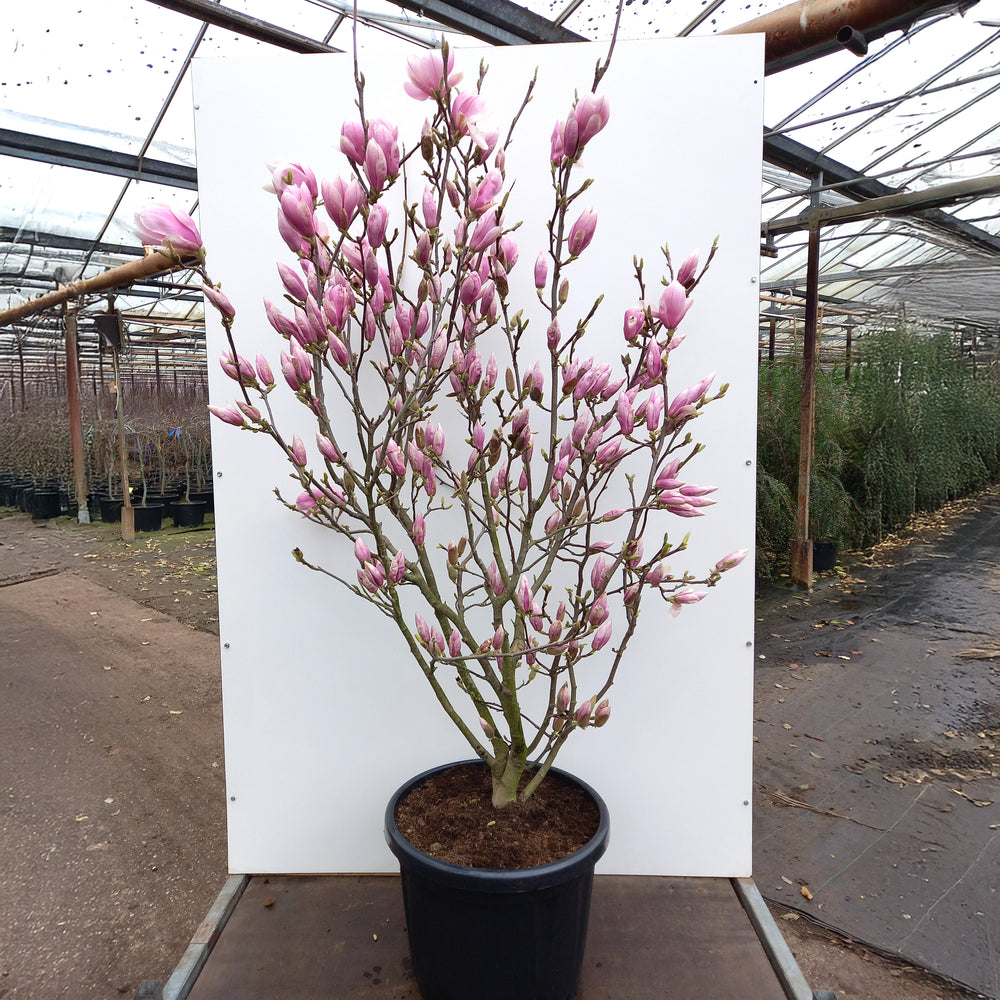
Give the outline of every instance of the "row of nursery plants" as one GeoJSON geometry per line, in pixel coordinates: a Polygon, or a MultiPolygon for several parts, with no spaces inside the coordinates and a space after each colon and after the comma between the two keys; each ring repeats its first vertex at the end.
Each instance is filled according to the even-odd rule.
{"type": "MultiPolygon", "coordinates": [[[[211,490],[211,456],[206,399],[137,391],[126,399],[125,441],[128,481],[133,504],[138,505],[165,494],[186,499],[211,490]]],[[[70,497],[75,498],[69,420],[65,407],[54,408],[51,400],[36,399],[20,409],[0,415],[0,473],[5,485],[20,484],[36,490],[61,490],[65,507],[70,497]]],[[[116,417],[112,407],[98,407],[93,397],[85,401],[82,422],[88,486],[92,505],[101,497],[122,499],[122,446],[116,417]]]]}
{"type": "MultiPolygon", "coordinates": [[[[907,523],[916,512],[929,510],[1000,480],[1000,368],[976,363],[960,354],[947,334],[928,336],[904,327],[873,333],[862,340],[847,382],[843,368],[817,372],[813,467],[810,488],[810,538],[853,548],[868,547],[907,523]]],[[[766,363],[760,370],[758,441],[757,547],[759,571],[770,573],[787,553],[795,530],[795,502],[797,493],[802,377],[801,362],[766,363]]]]}

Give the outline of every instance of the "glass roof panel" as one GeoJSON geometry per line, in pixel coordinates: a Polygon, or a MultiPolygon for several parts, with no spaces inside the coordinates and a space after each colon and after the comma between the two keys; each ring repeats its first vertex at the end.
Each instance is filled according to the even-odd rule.
{"type": "MultiPolygon", "coordinates": [[[[963,17],[947,12],[873,42],[865,59],[840,50],[807,64],[767,76],[764,119],[792,139],[894,187],[922,188],[1000,171],[1000,31],[978,23],[975,7],[963,17]]],[[[0,128],[160,161],[194,167],[193,115],[186,61],[198,39],[197,57],[240,55],[272,49],[268,44],[140,0],[49,0],[44,4],[12,6],[4,26],[5,58],[0,77],[0,128]]],[[[134,211],[149,201],[164,201],[190,212],[196,204],[196,191],[0,155],[0,224],[5,233],[34,230],[66,238],[138,247],[131,228],[134,211]]],[[[915,260],[970,261],[984,253],[918,219],[874,219],[823,227],[823,268],[845,294],[884,299],[890,294],[885,275],[915,260]]],[[[707,0],[626,0],[622,17],[622,37],[672,36],[708,14],[692,33],[707,36],[782,7],[788,0],[721,3],[714,11],[707,0]]],[[[347,50],[351,43],[351,4],[343,0],[226,0],[222,6],[347,50]]],[[[81,248],[0,244],[0,308],[15,294],[13,273],[23,274],[23,296],[54,287],[55,275],[78,271],[91,245],[81,248]]],[[[616,10],[612,0],[529,0],[523,5],[547,19],[562,17],[566,27],[592,40],[609,38],[616,10]]],[[[808,208],[809,179],[765,163],[763,218],[770,220],[798,215],[808,208]],[[789,190],[794,197],[774,199],[789,190]]],[[[806,233],[794,232],[774,237],[778,259],[762,258],[762,281],[804,288],[806,233]]],[[[362,19],[383,18],[382,29],[428,45],[440,35],[437,24],[384,0],[368,0],[359,12],[362,19]]],[[[993,233],[999,232],[1000,197],[989,197],[943,210],[993,233]]],[[[89,254],[88,274],[131,258],[98,250],[89,254]]],[[[853,200],[841,187],[819,192],[821,205],[845,205],[853,200]]],[[[168,297],[158,308],[162,315],[183,315],[193,303],[168,297]]],[[[149,308],[150,298],[137,294],[135,308],[149,308]]],[[[905,294],[896,278],[892,295],[905,294]]]]}

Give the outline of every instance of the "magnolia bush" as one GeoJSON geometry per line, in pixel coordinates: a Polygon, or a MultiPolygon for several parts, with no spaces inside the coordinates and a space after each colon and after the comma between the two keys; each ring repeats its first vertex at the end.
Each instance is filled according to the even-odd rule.
{"type": "Polygon", "coordinates": [[[675,269],[666,248],[662,289],[647,290],[641,260],[635,262],[636,303],[623,314],[622,359],[595,358],[587,349],[601,299],[582,311],[571,305],[568,276],[595,236],[597,214],[576,204],[592,181],[578,179],[581,156],[609,122],[609,101],[597,92],[604,71],[553,128],[550,150],[552,210],[533,265],[532,282],[546,319],[539,329],[512,300],[508,278],[522,255],[505,211],[511,184],[504,167],[514,125],[530,99],[533,81],[505,139],[484,117],[483,65],[474,88],[461,90],[453,54],[444,48],[411,58],[404,90],[430,108],[420,134],[406,146],[393,123],[366,115],[361,77],[357,118],[344,122],[339,143],[348,167],[342,176],[320,180],[306,165],[281,163],[271,171],[278,230],[291,255],[277,266],[286,302],[264,302],[265,315],[282,343],[276,364],[261,352],[252,362],[237,351],[235,309],[206,273],[192,220],[157,206],[140,215],[143,236],[199,267],[230,344],[221,366],[239,388],[235,403],[209,407],[218,420],[269,437],[288,459],[301,492],[281,502],[342,538],[325,567],[296,549],[298,561],[331,577],[392,620],[448,717],[492,772],[496,807],[531,796],[571,733],[608,723],[611,691],[647,594],[665,600],[673,614],[701,599],[747,552],[728,553],[699,576],[667,567],[687,543],[652,534],[664,514],[685,520],[703,515],[714,488],[688,482],[685,466],[701,449],[688,425],[727,390],[710,375],[671,396],[667,370],[695,289],[707,270],[694,253],[675,269]],[[270,395],[286,388],[309,414],[309,440],[278,425],[270,395]],[[462,700],[469,699],[480,727],[467,720],[462,700]],[[341,575],[353,550],[355,577],[341,575]]]}

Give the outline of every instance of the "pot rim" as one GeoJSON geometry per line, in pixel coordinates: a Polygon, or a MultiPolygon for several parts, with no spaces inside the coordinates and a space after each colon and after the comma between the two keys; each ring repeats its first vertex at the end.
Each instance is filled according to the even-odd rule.
{"type": "Polygon", "coordinates": [[[385,808],[384,835],[389,848],[403,867],[418,867],[428,877],[441,882],[463,887],[473,883],[478,891],[493,892],[514,892],[544,888],[564,883],[593,870],[594,864],[605,854],[610,838],[610,815],[606,803],[593,787],[579,777],[553,766],[548,773],[554,774],[584,790],[598,806],[599,818],[598,827],[591,839],[572,855],[542,865],[516,869],[489,869],[463,866],[440,860],[414,847],[399,830],[395,821],[396,805],[404,794],[435,775],[464,764],[485,764],[477,758],[455,761],[428,769],[409,779],[394,792],[385,808]]]}

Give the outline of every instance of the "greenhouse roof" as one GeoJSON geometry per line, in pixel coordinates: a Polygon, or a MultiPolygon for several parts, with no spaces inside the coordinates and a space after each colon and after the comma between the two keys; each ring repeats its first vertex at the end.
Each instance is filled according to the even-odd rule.
{"type": "MultiPolygon", "coordinates": [[[[868,53],[858,56],[830,38],[797,40],[788,17],[769,34],[762,199],[762,323],[797,323],[805,288],[807,229],[822,212],[819,292],[830,321],[850,326],[902,310],[940,328],[970,328],[996,336],[1000,274],[1000,183],[1000,21],[987,21],[983,4],[909,0],[853,0],[826,7],[867,26],[845,42],[868,53]],[[875,200],[880,214],[858,214],[857,206],[875,200]]],[[[0,310],[136,258],[143,253],[132,228],[135,210],[153,201],[165,202],[198,215],[190,70],[192,57],[239,55],[276,46],[302,52],[347,49],[351,44],[352,6],[339,0],[50,0],[41,6],[20,5],[8,11],[0,86],[0,310]]],[[[611,0],[535,0],[521,7],[502,1],[370,0],[359,11],[361,35],[387,33],[426,47],[458,32],[502,44],[582,39],[603,42],[612,35],[617,5],[611,0]]],[[[160,346],[179,359],[198,355],[203,318],[201,293],[182,272],[137,283],[116,297],[134,342],[160,346]]],[[[634,38],[739,31],[763,14],[781,18],[785,0],[624,0],[620,36],[634,38]]],[[[10,356],[12,343],[35,348],[60,335],[59,314],[42,314],[0,332],[0,354],[10,356]]],[[[685,95],[663,95],[662,114],[685,95]]],[[[106,302],[88,299],[85,312],[102,311],[106,302]]]]}

